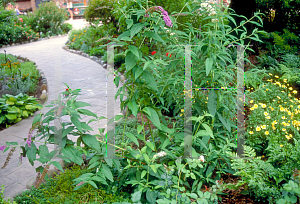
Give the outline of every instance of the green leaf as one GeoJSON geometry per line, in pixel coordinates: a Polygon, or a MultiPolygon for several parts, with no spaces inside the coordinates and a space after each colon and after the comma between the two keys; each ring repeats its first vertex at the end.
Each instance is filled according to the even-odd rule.
{"type": "Polygon", "coordinates": [[[151,191],[150,190],[149,188],[146,193],[146,197],[147,199],[150,203],[151,204],[155,204],[156,203],[156,199],[157,195],[156,197],[155,192],[151,191]]]}
{"type": "Polygon", "coordinates": [[[26,154],[28,158],[28,159],[32,165],[33,167],[33,163],[31,163],[32,161],[36,159],[37,148],[36,147],[34,143],[31,143],[31,147],[28,147],[27,143],[26,145],[28,148],[26,152],[26,154]]]}
{"type": "Polygon", "coordinates": [[[144,24],[140,23],[136,23],[138,24],[133,25],[130,31],[131,38],[133,38],[133,36],[140,32],[144,26],[144,24]]]}
{"type": "Polygon", "coordinates": [[[23,110],[22,115],[24,117],[28,117],[28,112],[25,110],[23,110]]]}
{"type": "Polygon", "coordinates": [[[91,185],[95,188],[98,189],[97,185],[92,181],[91,180],[87,182],[87,183],[91,185]]]}
{"type": "Polygon", "coordinates": [[[73,104],[75,107],[75,109],[82,107],[91,106],[89,103],[79,101],[75,101],[73,104]]]}
{"type": "Polygon", "coordinates": [[[14,105],[16,101],[17,103],[17,100],[13,97],[12,96],[10,97],[6,100],[6,104],[10,105],[14,105]]]}
{"type": "Polygon", "coordinates": [[[154,152],[155,150],[155,148],[152,142],[146,142],[146,145],[152,149],[154,152]]]}
{"type": "Polygon", "coordinates": [[[146,175],[147,171],[145,170],[143,170],[141,174],[141,178],[142,178],[146,175]]]}
{"type": "Polygon", "coordinates": [[[206,173],[206,177],[207,177],[212,173],[215,168],[216,164],[216,162],[212,162],[207,169],[206,173]]]}
{"type": "Polygon", "coordinates": [[[144,71],[142,74],[142,78],[147,82],[149,87],[155,91],[157,91],[157,87],[156,82],[153,75],[149,72],[149,71],[145,70],[144,71]]]}
{"type": "Polygon", "coordinates": [[[82,132],[82,129],[80,121],[78,120],[79,119],[74,116],[71,116],[71,121],[80,132],[82,132]]]}
{"type": "Polygon", "coordinates": [[[151,168],[154,172],[155,174],[157,171],[156,166],[154,165],[150,165],[151,168]]]}
{"type": "Polygon", "coordinates": [[[114,181],[113,178],[112,172],[111,171],[107,165],[106,164],[102,164],[101,171],[105,176],[107,178],[112,182],[114,181]]]}
{"type": "Polygon", "coordinates": [[[138,134],[142,131],[143,127],[142,125],[138,125],[137,130],[138,134]]]}
{"type": "Polygon", "coordinates": [[[129,109],[130,109],[134,116],[137,117],[138,106],[137,105],[135,101],[129,101],[131,102],[127,102],[129,103],[127,104],[129,109]]]}
{"type": "Polygon", "coordinates": [[[138,191],[132,194],[132,199],[130,199],[134,202],[136,202],[140,201],[142,193],[141,191],[138,191]]]}
{"type": "Polygon", "coordinates": [[[90,116],[97,118],[97,114],[94,113],[86,109],[77,109],[78,113],[85,115],[90,116]]]}
{"type": "Polygon", "coordinates": [[[157,113],[155,110],[149,107],[145,107],[144,109],[143,107],[143,111],[147,113],[149,118],[153,124],[154,125],[159,129],[161,129],[160,121],[157,113]]]}
{"type": "Polygon", "coordinates": [[[217,107],[217,96],[214,90],[211,90],[208,95],[208,102],[207,104],[209,112],[214,118],[216,113],[217,107]]]}
{"type": "Polygon", "coordinates": [[[151,61],[147,61],[144,65],[143,70],[144,70],[153,62],[151,61]]]}
{"type": "Polygon", "coordinates": [[[209,136],[213,138],[214,138],[214,137],[213,133],[211,129],[207,124],[203,123],[202,124],[202,125],[206,130],[209,136]]]}
{"type": "Polygon", "coordinates": [[[147,154],[143,154],[143,156],[147,164],[151,163],[150,162],[150,160],[147,154]]]}
{"type": "Polygon", "coordinates": [[[66,147],[62,149],[62,151],[63,155],[67,157],[68,159],[77,164],[80,165],[84,162],[83,161],[82,157],[81,157],[79,152],[75,147],[71,146],[66,146],[66,147]]]}
{"type": "Polygon", "coordinates": [[[206,70],[206,75],[207,77],[212,69],[213,62],[213,58],[207,58],[205,62],[206,70]]]}
{"type": "Polygon", "coordinates": [[[227,131],[231,132],[231,129],[230,124],[226,123],[226,122],[222,116],[222,115],[217,112],[217,114],[220,120],[227,130],[227,131]]]}
{"type": "Polygon", "coordinates": [[[131,70],[136,64],[135,56],[132,52],[128,52],[126,55],[125,60],[125,64],[126,70],[127,72],[131,70]]]}
{"type": "Polygon", "coordinates": [[[70,126],[66,129],[63,129],[62,135],[62,139],[63,138],[69,134],[74,128],[74,126],[70,126]]]}
{"type": "Polygon", "coordinates": [[[135,80],[142,74],[144,70],[140,67],[137,67],[136,71],[135,72],[135,80]]]}
{"type": "Polygon", "coordinates": [[[27,105],[26,104],[25,109],[30,110],[35,110],[37,107],[33,105],[27,105]]]}
{"type": "Polygon", "coordinates": [[[99,152],[101,152],[100,143],[96,138],[97,137],[88,134],[84,134],[83,136],[82,134],[82,139],[84,143],[90,147],[91,147],[99,152]]]}
{"type": "Polygon", "coordinates": [[[154,38],[153,39],[163,43],[165,46],[166,44],[166,43],[159,35],[154,32],[148,31],[149,32],[145,32],[145,35],[150,38],[154,38]]]}
{"type": "Polygon", "coordinates": [[[18,118],[17,117],[15,114],[6,114],[5,117],[10,120],[14,120],[18,118]]]}
{"type": "Polygon", "coordinates": [[[132,140],[138,147],[139,145],[137,138],[131,133],[128,132],[127,131],[126,136],[132,140]]]}
{"type": "Polygon", "coordinates": [[[87,124],[85,122],[81,122],[81,126],[83,129],[93,131],[93,129],[87,124]]]}
{"type": "Polygon", "coordinates": [[[139,58],[139,52],[137,47],[132,45],[129,45],[128,47],[131,52],[138,58],[139,58]]]}
{"type": "Polygon", "coordinates": [[[52,164],[56,167],[61,171],[64,172],[64,171],[60,163],[56,161],[53,161],[49,164],[52,164]]]}
{"type": "Polygon", "coordinates": [[[133,24],[133,20],[131,19],[126,19],[127,29],[131,29],[130,28],[133,24]]]}

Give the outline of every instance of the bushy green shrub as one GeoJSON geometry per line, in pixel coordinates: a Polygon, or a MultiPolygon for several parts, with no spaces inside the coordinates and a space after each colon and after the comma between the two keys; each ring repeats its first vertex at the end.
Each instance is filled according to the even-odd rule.
{"type": "Polygon", "coordinates": [[[55,203],[59,204],[70,203],[92,203],[94,204],[103,202],[108,203],[127,201],[122,195],[116,195],[108,194],[102,189],[96,189],[89,184],[82,188],[74,192],[73,178],[74,179],[85,173],[88,173],[95,170],[90,170],[86,168],[82,169],[77,164],[69,169],[66,169],[65,172],[58,175],[53,178],[48,179],[45,183],[42,183],[38,189],[32,188],[31,191],[27,191],[23,192],[21,196],[17,196],[14,200],[18,203],[30,204],[33,203],[55,203]]]}
{"type": "Polygon", "coordinates": [[[18,43],[23,41],[26,40],[35,40],[38,38],[38,34],[31,29],[30,26],[26,25],[19,20],[17,19],[19,19],[13,11],[4,11],[4,10],[0,8],[0,46],[14,43],[18,43]]]}
{"type": "Polygon", "coordinates": [[[14,201],[12,202],[10,198],[7,200],[5,200],[4,193],[4,189],[5,191],[4,185],[1,185],[0,198],[0,203],[3,204],[16,204],[16,202],[14,201]]]}
{"type": "Polygon", "coordinates": [[[39,7],[36,11],[31,14],[28,14],[29,18],[28,19],[28,24],[32,26],[30,27],[35,31],[40,33],[41,32],[46,35],[53,36],[51,35],[62,34],[63,32],[62,26],[64,22],[64,21],[68,19],[66,11],[63,9],[58,8],[55,3],[51,1],[52,2],[45,2],[39,5],[39,7]]]}
{"type": "Polygon", "coordinates": [[[113,23],[116,28],[118,21],[118,19],[114,18],[116,17],[111,15],[111,12],[113,8],[115,3],[117,3],[117,1],[115,0],[91,0],[89,3],[89,5],[85,10],[84,14],[86,19],[89,23],[93,23],[97,18],[100,22],[101,20],[103,25],[104,24],[113,23]]]}

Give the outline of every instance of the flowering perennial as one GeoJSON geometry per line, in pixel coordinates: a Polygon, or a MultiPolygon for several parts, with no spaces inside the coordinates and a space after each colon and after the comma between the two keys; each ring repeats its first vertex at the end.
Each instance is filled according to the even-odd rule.
{"type": "Polygon", "coordinates": [[[168,27],[172,27],[173,25],[171,20],[169,16],[168,17],[168,12],[164,10],[161,6],[157,6],[159,7],[156,7],[156,11],[160,10],[163,15],[163,20],[164,18],[165,23],[168,27]]]}

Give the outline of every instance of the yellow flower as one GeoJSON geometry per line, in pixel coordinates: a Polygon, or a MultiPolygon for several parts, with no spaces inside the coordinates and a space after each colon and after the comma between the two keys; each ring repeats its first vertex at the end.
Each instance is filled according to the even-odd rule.
{"type": "Polygon", "coordinates": [[[272,122],[274,123],[272,124],[278,124],[276,120],[272,122]]]}
{"type": "Polygon", "coordinates": [[[277,97],[278,99],[282,99],[278,96],[277,97]]]}
{"type": "Polygon", "coordinates": [[[281,112],[286,110],[284,109],[286,108],[281,107],[280,110],[281,112]]]}
{"type": "Polygon", "coordinates": [[[275,75],[275,78],[279,78],[279,76],[275,75]]]}
{"type": "Polygon", "coordinates": [[[286,117],[284,116],[280,117],[283,119],[286,119],[286,117]]]}
{"type": "Polygon", "coordinates": [[[255,109],[259,107],[258,106],[257,104],[253,104],[255,105],[253,106],[255,109]]]}
{"type": "Polygon", "coordinates": [[[257,126],[256,129],[256,131],[260,131],[261,129],[261,128],[257,126]]]}
{"type": "Polygon", "coordinates": [[[280,146],[281,147],[283,147],[282,143],[280,146]]]}
{"type": "Polygon", "coordinates": [[[293,90],[293,88],[291,87],[289,87],[289,90],[293,90]]]}
{"type": "Polygon", "coordinates": [[[266,104],[261,104],[262,108],[266,108],[266,104]]]}
{"type": "Polygon", "coordinates": [[[183,114],[180,114],[181,117],[183,114]]]}
{"type": "Polygon", "coordinates": [[[295,94],[297,94],[297,91],[295,90],[292,92],[295,94]]]}
{"type": "Polygon", "coordinates": [[[265,134],[268,135],[269,135],[269,131],[265,131],[265,134]]]}
{"type": "Polygon", "coordinates": [[[250,103],[253,103],[255,101],[251,100],[250,103]]]}
{"type": "Polygon", "coordinates": [[[181,109],[181,112],[184,112],[184,109],[181,109]]]}
{"type": "Polygon", "coordinates": [[[266,119],[270,119],[270,116],[267,116],[266,119]]]}
{"type": "Polygon", "coordinates": [[[267,92],[269,89],[266,89],[267,92]]]}
{"type": "Polygon", "coordinates": [[[270,76],[273,76],[271,75],[273,74],[269,73],[270,76]]]}
{"type": "Polygon", "coordinates": [[[253,111],[254,109],[254,107],[252,107],[249,109],[253,111]]]}
{"type": "Polygon", "coordinates": [[[268,113],[266,112],[263,113],[265,114],[263,115],[268,116],[268,113]]]}
{"type": "Polygon", "coordinates": [[[250,131],[249,134],[254,134],[254,132],[252,131],[250,131]]]}
{"type": "Polygon", "coordinates": [[[266,129],[266,125],[262,125],[261,127],[262,129],[266,129]]]}
{"type": "Polygon", "coordinates": [[[285,127],[284,129],[283,127],[282,131],[286,131],[285,127]]]}

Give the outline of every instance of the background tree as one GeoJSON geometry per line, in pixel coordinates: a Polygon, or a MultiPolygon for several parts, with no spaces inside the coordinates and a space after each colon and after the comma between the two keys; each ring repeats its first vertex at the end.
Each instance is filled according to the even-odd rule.
{"type": "MultiPolygon", "coordinates": [[[[254,12],[256,11],[256,1],[254,0],[240,1],[242,0],[231,0],[229,7],[230,8],[234,10],[236,15],[242,15],[249,19],[254,16],[254,12]]],[[[259,52],[258,51],[257,43],[256,42],[249,39],[245,39],[244,42],[245,46],[246,45],[250,42],[250,44],[253,44],[252,48],[255,52],[255,53],[257,56],[259,52]]],[[[247,36],[251,34],[255,28],[255,25],[251,23],[252,24],[248,23],[244,25],[247,29],[247,36]]],[[[238,27],[242,21],[245,20],[245,19],[241,17],[233,16],[234,19],[237,25],[238,27]]],[[[235,32],[231,35],[233,35],[236,37],[240,36],[243,32],[244,31],[238,31],[240,32],[235,32]]],[[[229,25],[233,28],[237,27],[230,21],[229,25]]],[[[235,13],[233,12],[229,10],[230,13],[235,13]]],[[[256,20],[258,19],[254,19],[252,20],[256,20]]]]}

